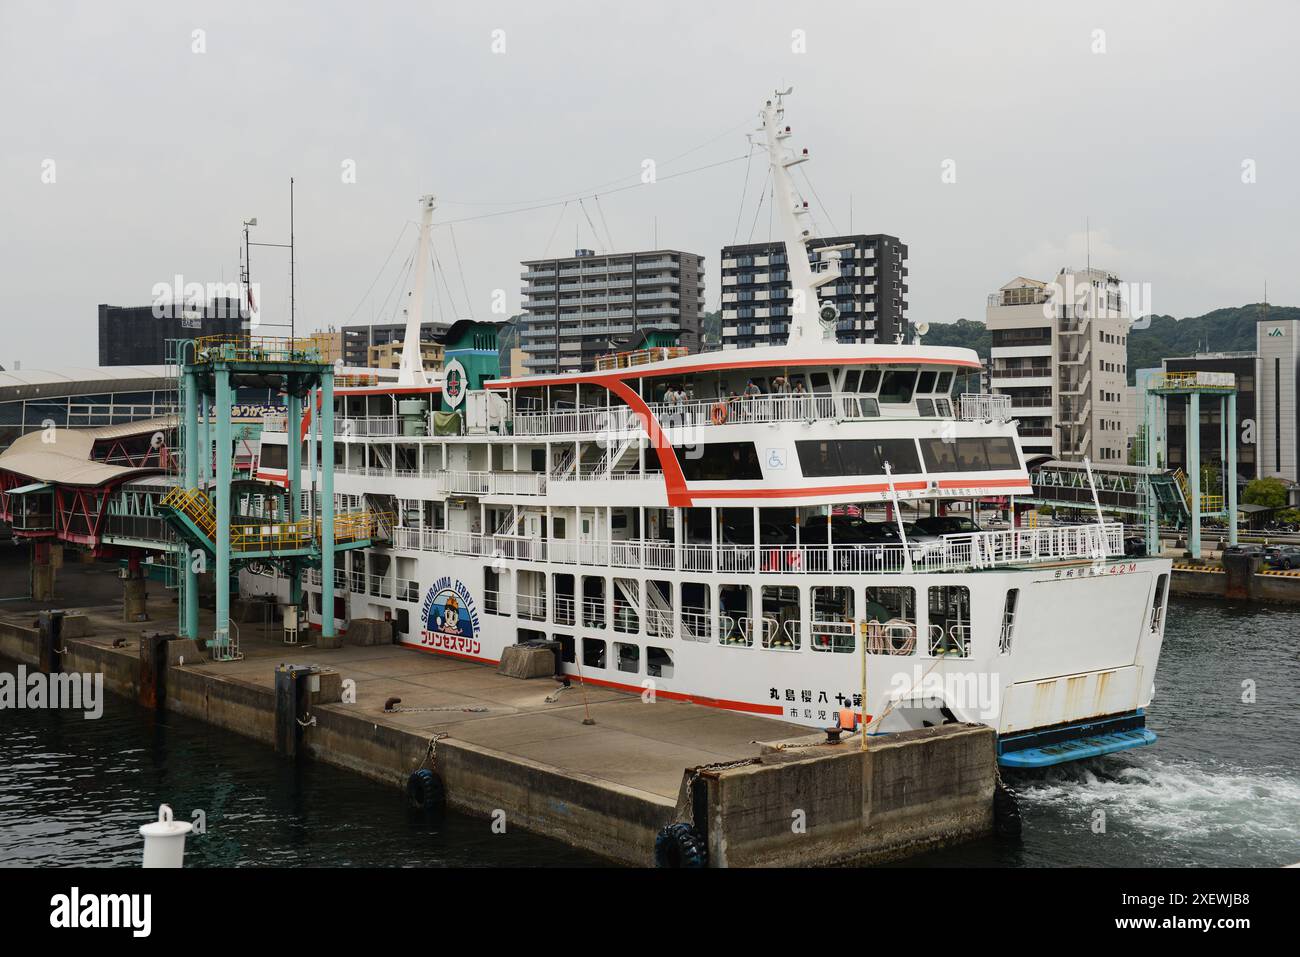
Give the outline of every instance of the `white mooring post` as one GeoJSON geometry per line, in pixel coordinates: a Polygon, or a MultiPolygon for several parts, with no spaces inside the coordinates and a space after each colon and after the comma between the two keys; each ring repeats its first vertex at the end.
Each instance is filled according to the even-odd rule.
{"type": "Polygon", "coordinates": [[[143,859],[143,868],[182,868],[184,854],[185,838],[192,830],[192,825],[184,821],[174,821],[171,807],[163,803],[159,809],[158,821],[141,826],[139,830],[145,841],[143,859]]]}

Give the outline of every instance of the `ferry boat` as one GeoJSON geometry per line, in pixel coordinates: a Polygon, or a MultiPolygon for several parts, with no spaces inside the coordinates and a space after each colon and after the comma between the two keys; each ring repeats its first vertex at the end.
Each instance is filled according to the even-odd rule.
{"type": "MultiPolygon", "coordinates": [[[[821,249],[810,263],[811,222],[788,171],[808,156],[790,149],[780,94],[760,115],[795,299],[785,345],[695,354],[655,345],[608,355],[588,372],[500,378],[493,325],[462,320],[448,331],[443,371],[431,377],[420,367],[418,274],[400,371],[394,381],[346,381],[335,391],[335,488],[338,509],[365,507],[395,515],[387,544],[341,556],[330,601],[323,601],[319,571],[308,577],[305,598],[312,621],[331,608],[340,625],[359,618],[391,618],[398,641],[413,649],[494,665],[510,644],[553,641],[564,677],[594,685],[759,715],[820,729],[862,722],[870,735],[961,721],[993,726],[1003,766],[1040,766],[1148,744],[1156,737],[1144,725],[1163,636],[1171,563],[1158,557],[1125,557],[1122,525],[1103,519],[1072,526],[1036,526],[1017,520],[1014,499],[1032,492],[1008,397],[958,392],[961,374],[981,369],[974,351],[920,344],[838,344],[834,308],[818,304],[818,288],[840,277],[837,249],[821,249]],[[974,505],[993,496],[1011,503],[1010,528],[980,530],[974,505]]],[[[271,419],[262,431],[256,477],[284,483],[285,424],[271,419]]],[[[270,567],[243,572],[242,591],[287,600],[289,584],[270,567]]],[[[433,201],[425,197],[418,262],[424,266],[433,201]]]]}

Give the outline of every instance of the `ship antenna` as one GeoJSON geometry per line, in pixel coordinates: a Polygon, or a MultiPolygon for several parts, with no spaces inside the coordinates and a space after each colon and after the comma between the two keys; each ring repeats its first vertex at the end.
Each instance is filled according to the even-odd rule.
{"type": "Polygon", "coordinates": [[[436,205],[435,197],[431,194],[420,197],[419,201],[422,211],[414,282],[405,307],[406,325],[403,349],[399,367],[398,384],[403,385],[423,386],[428,384],[423,367],[421,348],[421,320],[423,312],[424,284],[433,211],[436,205]]]}
{"type": "Polygon", "coordinates": [[[787,344],[805,341],[812,342],[833,337],[836,312],[834,305],[820,306],[817,291],[822,286],[840,278],[838,256],[826,261],[822,270],[814,272],[809,260],[810,242],[816,238],[807,205],[794,188],[789,168],[809,160],[807,148],[796,154],[784,144],[791,134],[790,128],[784,124],[783,98],[792,92],[792,87],[778,92],[766,102],[761,114],[773,183],[773,201],[780,214],[780,233],[785,245],[791,278],[792,302],[787,344]]]}

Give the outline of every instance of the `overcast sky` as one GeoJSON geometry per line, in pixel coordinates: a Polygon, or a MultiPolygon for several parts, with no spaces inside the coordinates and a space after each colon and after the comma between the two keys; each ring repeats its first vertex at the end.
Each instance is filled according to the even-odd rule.
{"type": "MultiPolygon", "coordinates": [[[[519,310],[520,259],[568,253],[575,246],[638,250],[657,244],[705,255],[708,308],[718,303],[718,250],[726,243],[768,238],[768,206],[755,215],[764,168],[755,155],[743,209],[748,131],[774,87],[794,86],[786,111],[798,145],[811,149],[809,202],[825,234],[853,230],[896,234],[910,247],[910,318],[935,322],[984,317],[985,295],[1018,273],[1047,280],[1063,265],[1083,265],[1085,221],[1091,219],[1093,263],[1150,286],[1154,311],[1182,316],[1259,300],[1300,303],[1296,260],[1300,5],[1277,2],[693,2],[274,2],[0,3],[0,364],[27,368],[96,364],[96,304],[147,305],[157,282],[234,280],[243,218],[258,217],[254,240],[288,242],[288,177],[296,177],[297,301],[300,330],[393,318],[421,192],[437,194],[439,229],[435,231],[442,318],[490,314],[493,290],[505,289],[509,313],[519,310]],[[610,192],[638,181],[646,159],[655,161],[658,183],[610,192]],[[504,204],[543,208],[476,220],[504,204]],[[583,206],[543,205],[591,193],[583,206]]],[[[288,320],[288,256],[278,249],[252,251],[266,322],[288,320]]]]}

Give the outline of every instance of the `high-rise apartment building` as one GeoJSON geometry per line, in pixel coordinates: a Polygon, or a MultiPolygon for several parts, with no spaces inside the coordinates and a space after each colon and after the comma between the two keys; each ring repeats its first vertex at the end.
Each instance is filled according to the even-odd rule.
{"type": "Polygon", "coordinates": [[[596,358],[615,349],[617,341],[637,332],[669,331],[676,335],[680,344],[694,352],[699,350],[704,299],[704,258],[692,253],[663,249],[640,252],[596,255],[592,250],[577,250],[572,257],[523,261],[523,316],[519,347],[527,352],[526,366],[531,373],[577,372],[594,368],[596,358]]]}
{"type": "MultiPolygon", "coordinates": [[[[833,303],[839,311],[835,335],[840,342],[896,342],[900,334],[906,337],[907,247],[896,237],[878,234],[831,237],[813,241],[810,261],[815,265],[833,256],[827,247],[839,247],[841,279],[818,290],[820,303],[833,303]]],[[[732,349],[763,345],[780,345],[786,343],[792,305],[790,280],[784,242],[724,246],[721,252],[722,349],[732,349]]]]}
{"type": "Polygon", "coordinates": [[[991,334],[990,384],[994,392],[1010,395],[1024,450],[1074,462],[1087,458],[1100,463],[1125,463],[1131,415],[1126,413],[1128,310],[1118,278],[1102,269],[1064,269],[1050,283],[1018,276],[987,297],[986,322],[991,334]]]}

